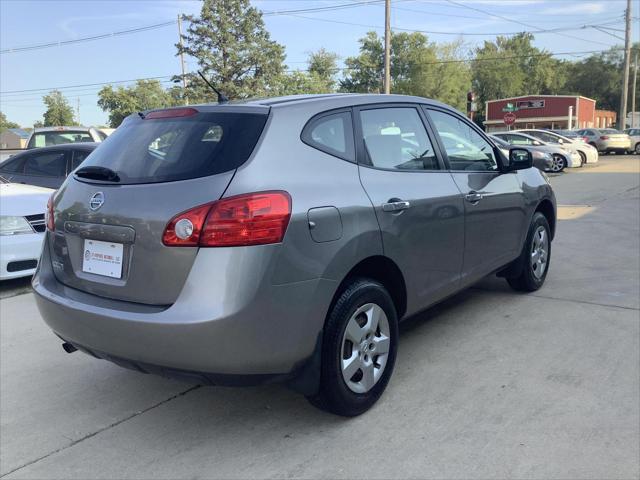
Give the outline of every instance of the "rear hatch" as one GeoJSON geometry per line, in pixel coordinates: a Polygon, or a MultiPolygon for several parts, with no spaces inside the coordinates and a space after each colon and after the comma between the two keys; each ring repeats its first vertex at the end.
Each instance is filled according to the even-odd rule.
{"type": "Polygon", "coordinates": [[[611,130],[605,130],[601,131],[602,135],[601,134],[601,139],[606,141],[610,144],[616,145],[627,146],[630,142],[630,137],[625,133],[610,129],[611,130]],[[607,137],[609,138],[602,138],[607,137]]]}
{"type": "Polygon", "coordinates": [[[222,107],[205,107],[208,111],[192,108],[169,109],[128,117],[122,125],[96,149],[63,185],[54,198],[55,231],[49,235],[53,269],[58,280],[68,286],[107,298],[156,305],[167,305],[174,302],[182,289],[198,251],[198,247],[168,247],[163,244],[163,234],[168,222],[177,214],[194,207],[216,201],[223,195],[236,169],[250,157],[265,127],[268,109],[263,107],[226,106],[222,107]]]}

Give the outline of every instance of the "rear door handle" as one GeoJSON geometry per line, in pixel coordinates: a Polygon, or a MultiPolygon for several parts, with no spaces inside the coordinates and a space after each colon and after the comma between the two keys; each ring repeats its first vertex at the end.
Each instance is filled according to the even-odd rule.
{"type": "Polygon", "coordinates": [[[382,204],[383,211],[388,212],[395,212],[405,210],[411,206],[409,201],[390,201],[390,202],[382,204]]]}
{"type": "Polygon", "coordinates": [[[483,197],[484,196],[480,193],[472,191],[465,196],[466,201],[473,204],[477,204],[483,197]]]}

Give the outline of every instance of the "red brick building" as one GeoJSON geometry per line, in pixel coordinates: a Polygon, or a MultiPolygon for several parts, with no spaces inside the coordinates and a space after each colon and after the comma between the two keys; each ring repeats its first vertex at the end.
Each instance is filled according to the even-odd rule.
{"type": "Polygon", "coordinates": [[[595,100],[580,96],[548,95],[530,95],[524,96],[486,101],[486,119],[484,123],[486,131],[495,131],[508,129],[503,119],[506,112],[502,110],[510,104],[518,109],[512,113],[516,116],[515,123],[509,128],[514,129],[525,128],[574,129],[594,127],[603,128],[615,124],[615,113],[597,110],[595,100]]]}

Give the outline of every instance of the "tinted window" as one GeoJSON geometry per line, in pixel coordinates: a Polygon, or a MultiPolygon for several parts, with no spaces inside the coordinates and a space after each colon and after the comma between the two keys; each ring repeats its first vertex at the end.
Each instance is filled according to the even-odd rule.
{"type": "Polygon", "coordinates": [[[467,123],[452,115],[440,111],[430,110],[429,113],[435,125],[437,131],[444,146],[452,170],[481,171],[494,171],[498,169],[493,147],[467,123]]]}
{"type": "Polygon", "coordinates": [[[341,112],[333,114],[322,116],[312,120],[306,127],[302,135],[302,140],[309,145],[336,156],[353,161],[354,159],[353,134],[351,114],[347,112],[341,112]]]}
{"type": "Polygon", "coordinates": [[[88,150],[75,150],[73,153],[72,165],[71,169],[74,170],[87,158],[92,151],[88,150]]]}
{"type": "Polygon", "coordinates": [[[29,143],[29,147],[41,147],[72,143],[87,142],[93,142],[94,140],[87,131],[70,131],[57,131],[39,132],[34,134],[29,143]]]}
{"type": "Polygon", "coordinates": [[[552,143],[557,144],[561,143],[561,141],[557,136],[543,132],[528,132],[526,133],[530,135],[540,139],[541,140],[548,143],[552,143]]]}
{"type": "Polygon", "coordinates": [[[251,154],[265,125],[267,116],[263,114],[243,113],[199,113],[193,116],[174,118],[143,119],[137,116],[128,117],[122,125],[100,145],[85,162],[83,166],[101,166],[114,170],[120,176],[120,183],[146,183],[181,180],[206,176],[231,170],[241,165],[251,154]]]}
{"type": "Polygon", "coordinates": [[[46,152],[44,153],[36,153],[29,155],[25,164],[24,169],[24,174],[59,177],[64,177],[66,174],[66,163],[65,152],[46,152]]]}
{"type": "Polygon", "coordinates": [[[363,136],[369,164],[375,167],[387,169],[412,170],[435,170],[439,168],[433,147],[418,112],[415,108],[381,108],[370,110],[364,110],[360,112],[363,136]]]}
{"type": "Polygon", "coordinates": [[[22,173],[22,166],[24,157],[19,158],[9,159],[0,164],[0,171],[6,173],[22,173]]]}

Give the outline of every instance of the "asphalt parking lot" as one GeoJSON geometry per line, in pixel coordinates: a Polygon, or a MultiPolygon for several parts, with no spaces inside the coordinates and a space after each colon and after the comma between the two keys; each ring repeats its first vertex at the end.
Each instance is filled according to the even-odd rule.
{"type": "Polygon", "coordinates": [[[640,468],[640,156],[601,156],[600,163],[551,178],[558,198],[560,220],[552,252],[551,269],[544,288],[531,295],[513,293],[502,280],[491,278],[403,324],[396,371],[382,400],[366,415],[348,420],[319,412],[302,397],[279,386],[240,389],[199,387],[132,372],[80,353],[66,354],[40,318],[26,281],[0,286],[0,476],[8,478],[568,478],[639,478],[640,468]]]}

